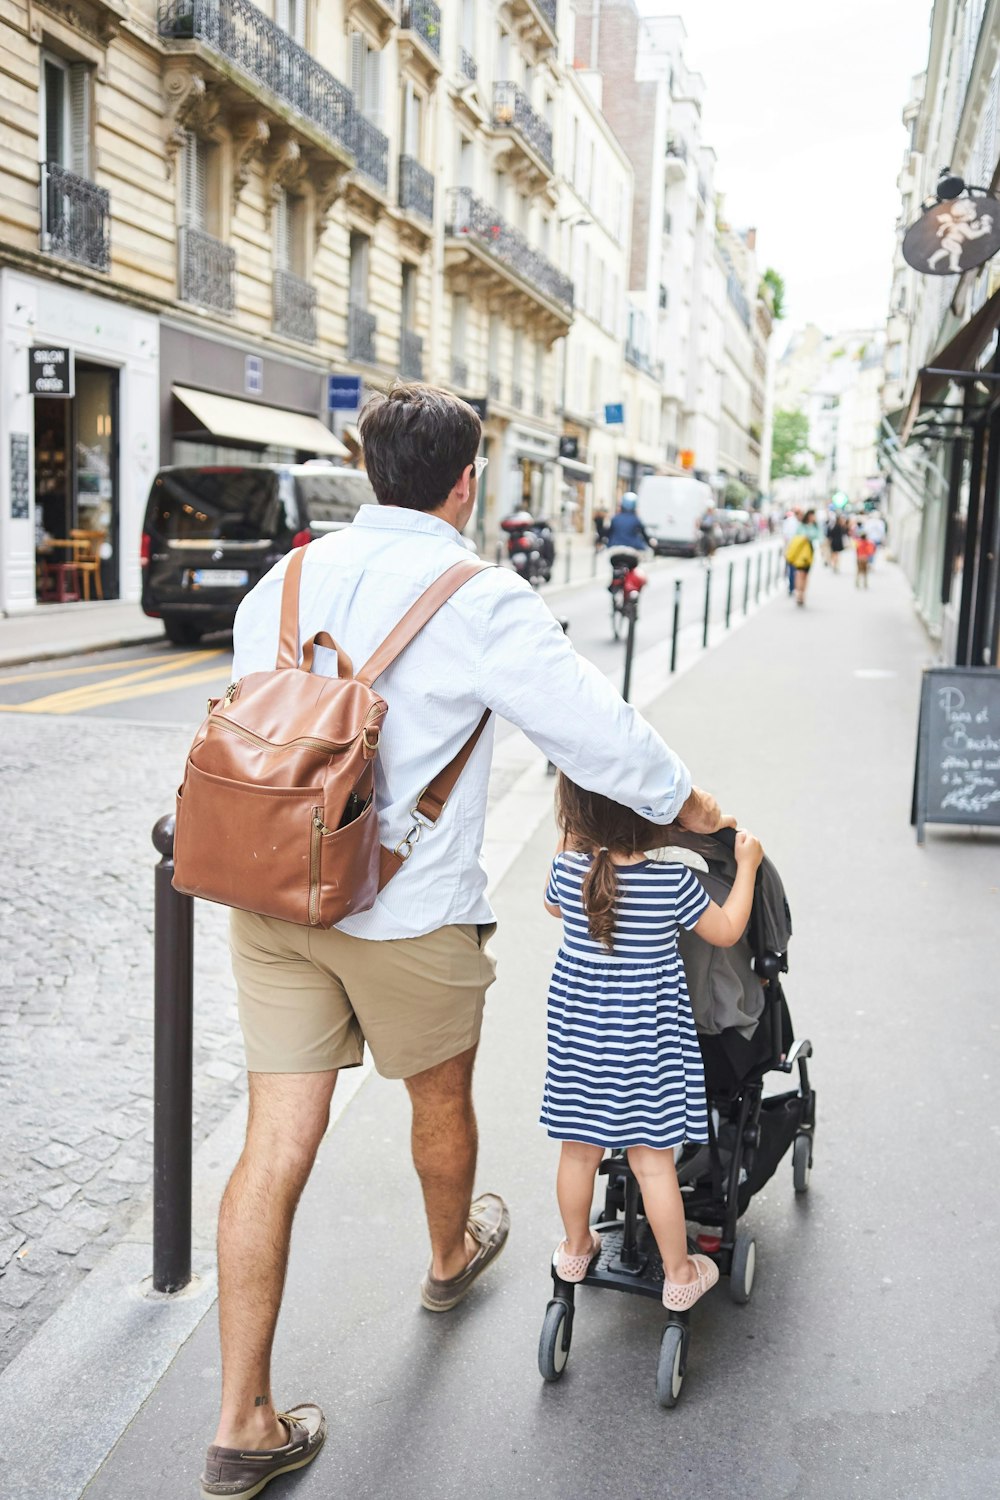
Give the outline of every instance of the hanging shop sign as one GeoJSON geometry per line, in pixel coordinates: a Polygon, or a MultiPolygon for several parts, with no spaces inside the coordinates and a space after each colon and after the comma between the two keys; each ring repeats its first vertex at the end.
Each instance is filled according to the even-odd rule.
{"type": "Polygon", "coordinates": [[[484,396],[481,398],[465,398],[466,404],[470,406],[476,413],[482,422],[486,421],[489,415],[488,398],[484,396]]]}
{"type": "Polygon", "coordinates": [[[327,407],[329,411],[355,411],[360,408],[362,384],[361,377],[329,375],[327,385],[327,407]]]}
{"type": "Polygon", "coordinates": [[[984,264],[1000,249],[1000,200],[974,192],[936,202],[907,230],[902,247],[904,259],[914,270],[929,275],[948,275],[959,274],[984,264]]]}
{"type": "Polygon", "coordinates": [[[570,435],[564,435],[559,437],[559,458],[570,460],[577,460],[579,455],[579,441],[578,437],[570,435]]]}
{"type": "Polygon", "coordinates": [[[624,405],[621,403],[611,403],[604,406],[604,421],[605,425],[624,425],[624,405]]]}
{"type": "Polygon", "coordinates": [[[72,351],[69,347],[32,345],[29,351],[29,394],[34,396],[71,398],[74,394],[74,364],[72,351]]]}

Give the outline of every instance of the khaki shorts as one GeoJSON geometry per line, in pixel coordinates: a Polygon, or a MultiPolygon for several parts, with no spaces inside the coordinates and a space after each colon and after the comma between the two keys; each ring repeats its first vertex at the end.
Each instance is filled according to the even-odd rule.
{"type": "Polygon", "coordinates": [[[367,1042],[378,1073],[389,1078],[407,1078],[446,1061],[478,1044],[486,991],[495,979],[495,960],[486,945],[496,926],[449,925],[422,937],[383,941],[356,938],[340,931],[311,928],[237,910],[231,911],[230,944],[249,1071],[285,1073],[324,1071],[360,1065],[367,1042]]]}

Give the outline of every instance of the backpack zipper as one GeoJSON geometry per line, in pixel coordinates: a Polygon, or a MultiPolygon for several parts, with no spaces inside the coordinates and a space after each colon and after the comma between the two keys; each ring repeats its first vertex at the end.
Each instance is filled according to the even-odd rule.
{"type": "Polygon", "coordinates": [[[359,735],[346,742],[329,742],[311,737],[301,737],[288,742],[276,743],[267,740],[251,731],[233,723],[222,716],[217,715],[214,719],[215,726],[232,733],[261,748],[271,750],[282,750],[301,746],[305,746],[326,752],[330,752],[347,748],[356,741],[359,735]]]}
{"type": "Polygon", "coordinates": [[[310,926],[319,925],[320,872],[320,843],[323,828],[322,817],[322,807],[318,806],[313,808],[310,839],[310,885],[308,914],[310,926]]]}

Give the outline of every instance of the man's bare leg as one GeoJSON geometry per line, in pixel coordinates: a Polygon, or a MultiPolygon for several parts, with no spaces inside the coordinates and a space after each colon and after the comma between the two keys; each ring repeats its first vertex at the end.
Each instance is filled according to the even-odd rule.
{"type": "Polygon", "coordinates": [[[438,1280],[448,1280],[462,1273],[480,1247],[466,1232],[477,1160],[478,1132],[472,1097],[472,1077],[477,1048],[472,1048],[456,1057],[405,1080],[413,1110],[411,1142],[414,1165],[421,1183],[432,1248],[431,1274],[438,1280]]]}
{"type": "Polygon", "coordinates": [[[245,1146],[221,1202],[218,1234],[219,1312],[223,1383],[222,1408],[215,1443],[227,1447],[258,1449],[283,1445],[288,1439],[286,1430],[277,1420],[270,1387],[271,1350],[283,1291],[293,1217],[329,1118],[329,1108],[337,1072],[297,1074],[249,1073],[249,1114],[245,1146]]]}

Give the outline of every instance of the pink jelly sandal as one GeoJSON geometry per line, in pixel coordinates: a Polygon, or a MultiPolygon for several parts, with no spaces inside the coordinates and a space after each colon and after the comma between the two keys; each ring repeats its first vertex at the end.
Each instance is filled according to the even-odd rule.
{"type": "Polygon", "coordinates": [[[719,1271],[714,1262],[704,1255],[697,1254],[688,1257],[698,1274],[690,1282],[676,1283],[664,1280],[662,1299],[664,1307],[673,1311],[687,1311],[709,1290],[719,1281],[719,1271]]]}
{"type": "Polygon", "coordinates": [[[557,1275],[563,1281],[577,1283],[584,1280],[592,1260],[599,1254],[602,1242],[600,1234],[592,1233],[592,1248],[590,1252],[582,1255],[569,1255],[564,1252],[565,1240],[561,1241],[556,1251],[557,1267],[557,1275]]]}

